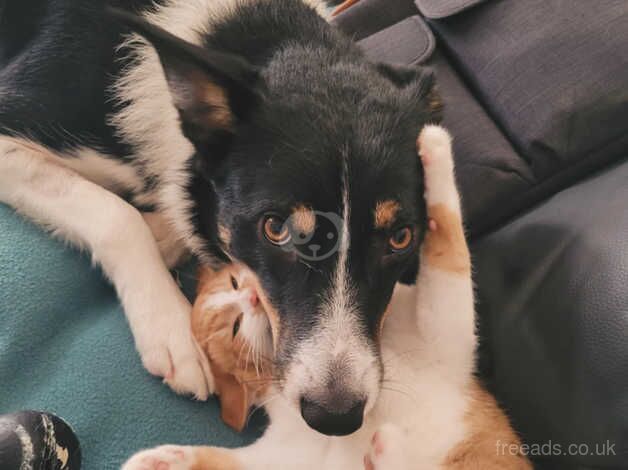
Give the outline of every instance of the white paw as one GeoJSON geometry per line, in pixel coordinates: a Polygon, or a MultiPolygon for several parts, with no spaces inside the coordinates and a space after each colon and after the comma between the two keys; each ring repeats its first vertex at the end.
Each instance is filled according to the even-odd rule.
{"type": "Polygon", "coordinates": [[[152,374],[163,378],[165,382],[177,393],[194,395],[196,399],[205,401],[214,390],[213,378],[207,358],[196,342],[192,334],[189,315],[191,308],[187,300],[183,299],[179,303],[179,307],[171,309],[166,309],[161,312],[152,312],[146,323],[134,328],[135,341],[144,366],[152,374]]]}
{"type": "Polygon", "coordinates": [[[373,436],[369,451],[364,458],[364,464],[365,470],[403,470],[409,467],[409,463],[406,458],[404,447],[406,443],[406,437],[400,428],[391,424],[383,424],[373,436]]]}
{"type": "Polygon", "coordinates": [[[165,445],[152,449],[142,451],[136,454],[132,457],[123,465],[121,470],[185,470],[193,468],[196,461],[193,450],[189,447],[169,445],[165,445]]]}
{"type": "Polygon", "coordinates": [[[444,204],[454,208],[459,206],[459,198],[454,175],[454,163],[450,136],[444,128],[434,125],[427,125],[422,130],[418,139],[418,150],[423,164],[425,176],[425,198],[428,205],[444,204]]]}

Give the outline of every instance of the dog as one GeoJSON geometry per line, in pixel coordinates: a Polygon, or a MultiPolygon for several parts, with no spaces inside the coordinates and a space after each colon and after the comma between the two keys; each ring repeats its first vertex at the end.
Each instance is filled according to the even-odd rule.
{"type": "MultiPolygon", "coordinates": [[[[432,75],[427,70],[370,63],[355,44],[328,24],[325,5],[315,0],[165,0],[156,6],[147,0],[135,0],[128,5],[142,17],[108,9],[115,0],[38,0],[43,7],[32,11],[16,1],[6,5],[1,14],[6,22],[24,27],[3,29],[0,84],[0,200],[62,239],[90,252],[117,290],[146,370],[163,378],[174,389],[204,399],[216,389],[207,358],[191,333],[190,305],[167,270],[190,251],[211,267],[238,262],[253,272],[252,285],[269,320],[273,345],[273,368],[281,400],[307,426],[323,435],[340,436],[358,433],[373,410],[385,385],[380,331],[396,285],[416,282],[421,242],[427,229],[422,166],[416,156],[415,139],[426,125],[440,120],[440,104],[432,75]]],[[[472,363],[471,339],[467,338],[467,347],[465,358],[472,363]]]]}
{"type": "Polygon", "coordinates": [[[264,357],[271,352],[270,325],[256,305],[256,294],[246,283],[246,270],[233,268],[215,274],[204,272],[194,314],[195,333],[201,344],[213,345],[207,352],[218,382],[223,383],[231,398],[221,402],[224,420],[239,429],[250,405],[261,401],[268,412],[270,425],[263,437],[251,446],[233,450],[204,447],[164,446],[138,453],[124,466],[123,470],[184,469],[212,470],[321,469],[409,470],[414,469],[473,470],[527,470],[532,468],[525,456],[502,450],[520,447],[520,441],[494,400],[473,377],[475,340],[474,327],[474,307],[470,257],[464,236],[458,194],[455,185],[449,135],[441,127],[427,126],[419,138],[420,155],[425,169],[427,210],[429,229],[421,248],[421,266],[415,287],[398,286],[388,310],[378,326],[384,367],[381,394],[360,430],[351,435],[339,438],[322,436],[308,427],[277,390],[274,373],[262,364],[264,357]]]}
{"type": "Polygon", "coordinates": [[[191,333],[190,305],[167,270],[189,252],[215,268],[238,261],[254,273],[255,290],[272,326],[274,368],[284,400],[311,428],[328,435],[348,435],[360,429],[365,415],[374,407],[382,386],[382,359],[379,346],[379,328],[397,283],[415,283],[426,218],[423,200],[423,169],[415,154],[415,139],[426,124],[440,120],[440,104],[432,75],[424,69],[370,63],[352,41],[333,28],[324,17],[330,10],[316,0],[166,0],[154,5],[147,0],[129,2],[135,14],[109,11],[115,0],[37,0],[44,6],[34,14],[19,2],[9,2],[2,13],[8,24],[22,24],[22,30],[3,29],[0,86],[0,200],[62,239],[90,252],[118,292],[144,366],[151,373],[162,377],[174,389],[204,399],[216,389],[207,360],[191,333]]]}

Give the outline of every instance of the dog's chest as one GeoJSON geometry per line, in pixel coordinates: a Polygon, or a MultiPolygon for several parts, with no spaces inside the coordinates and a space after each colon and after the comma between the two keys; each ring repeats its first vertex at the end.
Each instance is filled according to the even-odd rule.
{"type": "Polygon", "coordinates": [[[411,468],[422,469],[436,469],[447,455],[465,436],[464,415],[467,409],[467,396],[464,391],[452,384],[447,373],[436,360],[424,351],[425,346],[414,320],[414,308],[408,310],[402,309],[392,312],[383,337],[382,351],[385,375],[378,401],[359,431],[349,436],[339,438],[323,436],[308,428],[300,417],[286,411],[290,407],[286,403],[267,407],[272,423],[264,438],[282,443],[282,457],[287,462],[299,462],[298,468],[317,470],[321,468],[332,470],[363,470],[363,457],[368,451],[374,434],[385,424],[392,424],[401,429],[404,440],[402,446],[407,461],[417,463],[411,468]]]}

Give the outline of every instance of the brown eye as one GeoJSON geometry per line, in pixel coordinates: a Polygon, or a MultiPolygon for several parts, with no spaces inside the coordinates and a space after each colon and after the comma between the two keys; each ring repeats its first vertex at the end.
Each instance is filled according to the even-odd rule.
{"type": "Polygon", "coordinates": [[[242,312],[237,318],[233,326],[232,333],[232,338],[236,338],[235,337],[239,331],[243,315],[242,312]]]}
{"type": "Polygon", "coordinates": [[[264,234],[268,241],[276,245],[283,245],[290,241],[291,237],[287,225],[282,219],[276,216],[267,216],[264,221],[263,228],[264,234]]]}
{"type": "Polygon", "coordinates": [[[237,290],[239,286],[237,281],[234,276],[230,276],[231,284],[234,290],[237,290]]]}
{"type": "Polygon", "coordinates": [[[405,227],[398,230],[390,237],[389,241],[389,245],[393,252],[398,252],[403,251],[407,249],[410,245],[412,241],[413,237],[412,231],[409,227],[405,227]]]}

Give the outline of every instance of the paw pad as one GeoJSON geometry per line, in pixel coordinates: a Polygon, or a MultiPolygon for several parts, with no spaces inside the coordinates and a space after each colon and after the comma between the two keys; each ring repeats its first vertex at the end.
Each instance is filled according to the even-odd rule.
{"type": "Polygon", "coordinates": [[[376,457],[379,457],[384,452],[384,448],[382,440],[380,435],[377,431],[373,436],[371,443],[372,445],[373,451],[376,457]]]}

